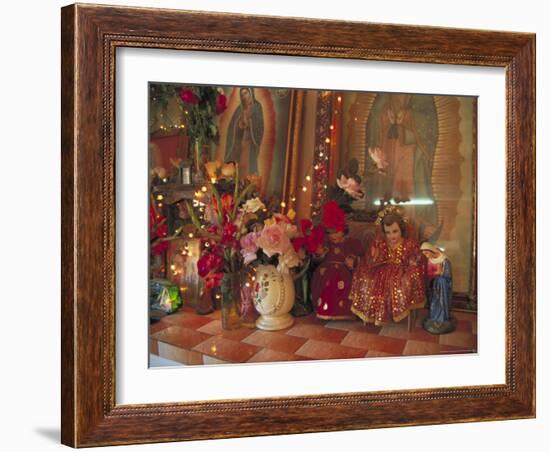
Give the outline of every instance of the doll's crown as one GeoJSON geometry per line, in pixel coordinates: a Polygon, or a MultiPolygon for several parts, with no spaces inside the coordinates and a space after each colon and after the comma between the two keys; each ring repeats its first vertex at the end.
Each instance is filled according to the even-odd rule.
{"type": "Polygon", "coordinates": [[[377,219],[375,221],[376,224],[379,225],[381,224],[385,216],[389,214],[393,214],[397,215],[402,218],[405,223],[408,223],[408,218],[404,215],[403,211],[399,206],[392,204],[387,204],[383,209],[379,211],[377,215],[377,219]]]}

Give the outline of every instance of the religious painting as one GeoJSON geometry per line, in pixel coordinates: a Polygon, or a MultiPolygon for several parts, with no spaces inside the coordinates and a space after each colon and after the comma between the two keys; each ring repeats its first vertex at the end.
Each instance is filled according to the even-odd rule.
{"type": "Polygon", "coordinates": [[[361,92],[249,86],[222,86],[151,83],[149,89],[149,354],[151,367],[386,357],[477,353],[476,199],[477,98],[421,93],[361,92]]]}

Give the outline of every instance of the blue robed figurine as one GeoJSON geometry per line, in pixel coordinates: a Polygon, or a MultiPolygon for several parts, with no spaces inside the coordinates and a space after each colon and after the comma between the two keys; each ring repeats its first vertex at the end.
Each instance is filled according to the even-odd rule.
{"type": "Polygon", "coordinates": [[[427,331],[433,334],[445,334],[454,331],[455,327],[455,322],[450,313],[450,308],[452,297],[452,278],[451,263],[445,254],[438,248],[428,242],[424,242],[420,247],[422,252],[427,259],[427,264],[426,273],[428,281],[427,286],[427,295],[429,306],[429,314],[423,322],[423,328],[427,331]]]}

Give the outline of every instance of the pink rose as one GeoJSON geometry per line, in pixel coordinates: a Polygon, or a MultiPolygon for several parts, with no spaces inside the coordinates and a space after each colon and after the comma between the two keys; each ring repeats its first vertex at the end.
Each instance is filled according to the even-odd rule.
{"type": "Polygon", "coordinates": [[[246,265],[253,261],[258,257],[256,253],[258,249],[257,240],[260,236],[260,233],[256,232],[252,232],[243,236],[240,240],[241,249],[241,253],[244,259],[244,264],[246,265]]]}
{"type": "Polygon", "coordinates": [[[276,254],[283,254],[291,245],[289,238],[285,233],[284,228],[278,224],[275,224],[264,227],[260,236],[257,240],[257,244],[269,258],[270,257],[276,254]]]}

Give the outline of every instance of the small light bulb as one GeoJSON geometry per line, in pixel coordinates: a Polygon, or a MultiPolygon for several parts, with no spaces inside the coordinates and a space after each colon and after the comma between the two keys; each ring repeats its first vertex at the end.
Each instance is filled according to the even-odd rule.
{"type": "Polygon", "coordinates": [[[330,141],[330,138],[327,137],[325,140],[326,143],[330,143],[331,139],[330,141]]]}
{"type": "Polygon", "coordinates": [[[170,267],[170,269],[174,271],[176,268],[176,267],[173,263],[170,267]]]}
{"type": "Polygon", "coordinates": [[[161,194],[160,193],[157,197],[158,198],[156,199],[160,201],[164,199],[163,195],[161,194]]]}
{"type": "Polygon", "coordinates": [[[342,101],[342,97],[340,96],[338,96],[337,101],[340,102],[342,101]]]}
{"type": "Polygon", "coordinates": [[[281,202],[281,204],[280,204],[282,208],[285,208],[286,207],[286,203],[285,202],[281,202]]]}
{"type": "Polygon", "coordinates": [[[311,177],[308,175],[307,177],[306,175],[306,180],[309,181],[311,181],[311,177]]]}
{"type": "Polygon", "coordinates": [[[303,186],[302,189],[303,192],[306,192],[307,191],[307,187],[305,186],[303,186]]]}
{"type": "Polygon", "coordinates": [[[206,192],[207,191],[207,187],[206,186],[202,186],[201,188],[202,192],[206,192]]]}
{"type": "Polygon", "coordinates": [[[331,129],[329,130],[334,130],[334,125],[331,124],[329,128],[331,129]]]}
{"type": "Polygon", "coordinates": [[[189,238],[193,238],[194,237],[193,233],[189,233],[188,236],[189,238]]]}

